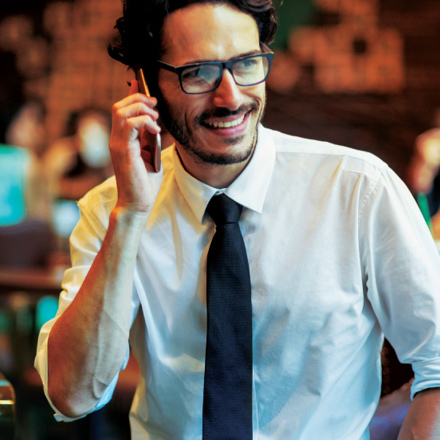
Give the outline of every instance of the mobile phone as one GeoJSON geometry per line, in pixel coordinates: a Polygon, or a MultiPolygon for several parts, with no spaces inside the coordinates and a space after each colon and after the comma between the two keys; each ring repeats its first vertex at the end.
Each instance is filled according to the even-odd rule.
{"type": "MultiPolygon", "coordinates": [[[[159,172],[161,168],[161,139],[160,134],[153,134],[147,131],[147,135],[148,143],[152,158],[152,162],[153,168],[155,172],[159,172]]],[[[148,97],[151,96],[148,88],[142,68],[138,68],[140,69],[136,69],[136,79],[138,83],[139,92],[144,94],[148,97]]]]}

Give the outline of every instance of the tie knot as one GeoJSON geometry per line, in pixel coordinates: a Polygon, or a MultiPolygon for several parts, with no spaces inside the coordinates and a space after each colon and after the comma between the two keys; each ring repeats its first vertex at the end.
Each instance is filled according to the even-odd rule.
{"type": "Polygon", "coordinates": [[[220,226],[229,223],[235,223],[239,220],[242,209],[242,205],[241,205],[234,201],[224,194],[222,194],[212,197],[207,207],[207,211],[217,226],[220,226]]]}

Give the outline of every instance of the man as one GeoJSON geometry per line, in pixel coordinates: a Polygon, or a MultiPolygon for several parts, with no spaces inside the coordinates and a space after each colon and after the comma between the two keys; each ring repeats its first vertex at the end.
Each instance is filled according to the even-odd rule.
{"type": "MultiPolygon", "coordinates": [[[[440,260],[431,238],[408,191],[387,166],[370,155],[331,145],[291,137],[265,129],[259,125],[265,105],[265,80],[270,60],[254,82],[242,73],[266,53],[275,29],[272,1],[172,2],[126,0],[123,19],[117,21],[123,42],[112,53],[132,67],[143,67],[163,121],[177,142],[162,154],[163,173],[153,173],[144,132],[159,133],[155,100],[139,94],[136,80],[131,83],[130,96],[114,105],[110,146],[116,177],[87,195],[80,203],[82,218],[71,237],[73,267],[66,272],[57,318],[42,329],[36,363],[44,382],[46,393],[61,420],[79,417],[105,404],[110,398],[119,370],[128,357],[128,340],[140,366],[141,376],[131,411],[132,438],[205,439],[203,409],[207,316],[206,295],[207,254],[216,226],[205,208],[219,191],[243,206],[240,224],[249,263],[252,292],[253,369],[251,402],[253,439],[369,439],[368,426],[380,396],[380,352],[384,331],[404,362],[412,362],[416,377],[412,390],[415,397],[400,438],[435,439],[440,435],[439,395],[440,377],[440,301],[437,294],[440,283],[440,260]]],[[[241,438],[219,432],[215,438],[241,438]]]]}

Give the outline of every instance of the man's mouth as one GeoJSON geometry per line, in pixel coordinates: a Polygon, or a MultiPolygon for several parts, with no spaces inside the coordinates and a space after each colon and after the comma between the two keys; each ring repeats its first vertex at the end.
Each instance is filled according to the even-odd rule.
{"type": "Polygon", "coordinates": [[[216,129],[220,128],[221,129],[233,128],[238,126],[243,122],[246,115],[247,114],[242,114],[242,115],[237,118],[238,119],[227,121],[207,121],[205,122],[208,127],[216,129]]]}
{"type": "Polygon", "coordinates": [[[211,111],[206,111],[196,118],[196,125],[200,125],[212,130],[225,130],[225,135],[229,129],[229,131],[234,130],[239,130],[242,125],[244,129],[244,125],[249,118],[250,114],[258,110],[258,103],[252,103],[242,106],[234,111],[224,108],[217,108],[211,111]]]}

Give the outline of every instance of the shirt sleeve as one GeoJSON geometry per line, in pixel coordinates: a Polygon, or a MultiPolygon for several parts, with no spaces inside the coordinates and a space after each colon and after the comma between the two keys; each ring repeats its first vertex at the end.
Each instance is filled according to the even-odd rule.
{"type": "MultiPolygon", "coordinates": [[[[59,304],[57,313],[55,318],[44,324],[40,331],[37,346],[37,351],[34,365],[41,377],[45,394],[48,401],[55,412],[55,419],[58,421],[72,421],[77,419],[69,418],[60,413],[51,401],[48,394],[48,363],[47,354],[48,338],[53,325],[74,299],[94,260],[94,259],[100,248],[105,234],[106,229],[102,222],[98,222],[98,216],[91,215],[91,211],[89,211],[85,202],[81,201],[79,204],[81,211],[81,217],[71,236],[70,240],[72,267],[65,272],[62,282],[62,291],[59,298],[59,304]]],[[[116,375],[103,394],[96,406],[91,412],[95,411],[101,408],[111,400],[119,375],[116,375]]],[[[139,304],[136,296],[133,291],[132,304],[132,322],[136,313],[139,304]]],[[[125,368],[128,362],[129,356],[129,346],[127,341],[127,352],[121,370],[125,368]]],[[[105,219],[105,212],[101,214],[105,219]]]]}
{"type": "Polygon", "coordinates": [[[366,195],[360,215],[360,250],[365,269],[365,284],[368,296],[383,332],[394,348],[401,363],[411,363],[415,376],[411,396],[425,388],[440,387],[440,257],[430,232],[410,192],[393,171],[387,168],[372,187],[370,193],[366,195]]]}

